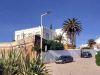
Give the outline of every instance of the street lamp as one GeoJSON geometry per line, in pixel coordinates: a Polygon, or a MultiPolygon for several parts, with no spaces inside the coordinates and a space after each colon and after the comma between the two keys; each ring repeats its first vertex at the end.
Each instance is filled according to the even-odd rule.
{"type": "Polygon", "coordinates": [[[43,35],[42,32],[43,34],[42,30],[43,32],[42,27],[42,17],[47,14],[50,14],[52,12],[50,11],[42,15],[41,16],[41,45],[40,43],[41,47],[41,60],[42,58],[42,41],[43,35]]]}

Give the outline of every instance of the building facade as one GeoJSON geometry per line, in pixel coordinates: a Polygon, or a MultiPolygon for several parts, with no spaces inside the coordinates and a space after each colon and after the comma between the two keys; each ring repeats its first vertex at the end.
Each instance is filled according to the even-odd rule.
{"type": "MultiPolygon", "coordinates": [[[[55,40],[55,37],[59,35],[63,35],[63,40],[61,42],[64,44],[71,44],[71,38],[69,37],[70,38],[65,38],[67,37],[65,32],[64,35],[62,29],[57,29],[54,31],[50,29],[43,26],[42,27],[42,34],[44,39],[49,40],[55,40]]],[[[15,31],[15,41],[17,41],[23,39],[27,37],[29,37],[33,35],[40,35],[41,37],[41,26],[33,28],[32,28],[21,30],[15,31]]],[[[74,38],[74,45],[76,45],[76,44],[75,41],[76,43],[76,38],[74,38]]]]}

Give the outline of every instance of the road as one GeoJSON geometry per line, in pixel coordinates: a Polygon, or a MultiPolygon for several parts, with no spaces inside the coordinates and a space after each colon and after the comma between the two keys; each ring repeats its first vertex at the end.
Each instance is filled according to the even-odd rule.
{"type": "Polygon", "coordinates": [[[95,56],[91,57],[93,58],[82,58],[74,59],[74,61],[70,63],[60,64],[53,63],[47,64],[46,63],[47,69],[49,69],[51,71],[50,74],[55,75],[100,75],[100,66],[97,66],[95,63],[95,56]]]}

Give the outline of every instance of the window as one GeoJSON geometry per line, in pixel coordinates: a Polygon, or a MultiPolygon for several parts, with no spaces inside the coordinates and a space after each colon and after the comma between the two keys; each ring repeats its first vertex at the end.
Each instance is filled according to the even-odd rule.
{"type": "Polygon", "coordinates": [[[20,36],[18,34],[17,36],[17,40],[20,40],[20,36]]]}
{"type": "Polygon", "coordinates": [[[26,34],[24,34],[24,38],[26,38],[26,34]]]}
{"type": "Polygon", "coordinates": [[[49,40],[49,35],[50,34],[46,33],[46,40],[49,40]]]}
{"type": "Polygon", "coordinates": [[[32,33],[29,33],[29,37],[32,36],[32,33]]]}
{"type": "Polygon", "coordinates": [[[40,32],[36,32],[36,34],[40,34],[40,32]]]}
{"type": "Polygon", "coordinates": [[[55,40],[55,36],[53,36],[53,40],[55,40]]]}

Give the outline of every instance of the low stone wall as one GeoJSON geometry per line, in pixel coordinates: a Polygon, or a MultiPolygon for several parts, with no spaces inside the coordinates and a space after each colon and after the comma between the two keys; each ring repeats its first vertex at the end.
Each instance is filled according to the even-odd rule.
{"type": "Polygon", "coordinates": [[[32,45],[35,41],[35,36],[30,36],[32,37],[28,37],[24,39],[12,42],[0,43],[0,51],[2,48],[2,50],[6,49],[4,50],[9,50],[13,48],[14,49],[19,48],[19,46],[27,45],[25,46],[32,45]]]}

